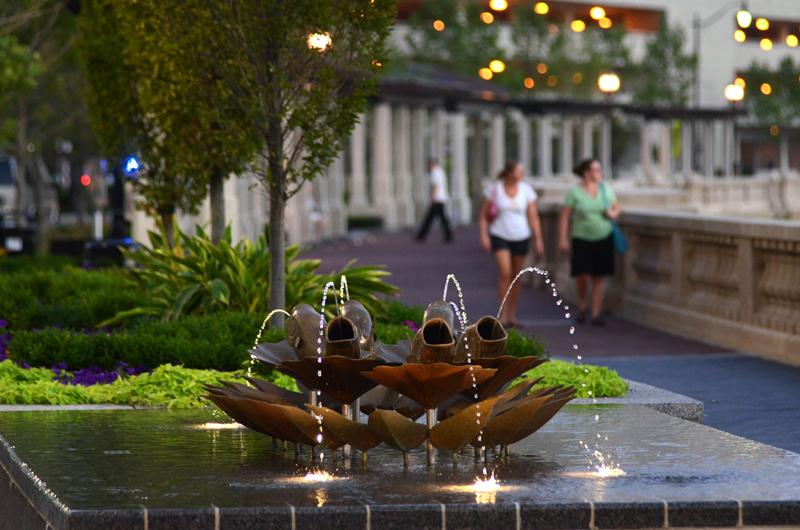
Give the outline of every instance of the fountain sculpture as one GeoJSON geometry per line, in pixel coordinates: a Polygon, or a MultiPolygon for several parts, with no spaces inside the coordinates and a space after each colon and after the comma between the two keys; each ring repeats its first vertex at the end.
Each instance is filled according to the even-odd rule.
{"type": "Polygon", "coordinates": [[[279,343],[262,343],[251,349],[251,357],[294,378],[303,393],[289,391],[264,380],[247,377],[252,386],[231,382],[208,387],[208,398],[240,424],[277,439],[298,445],[321,446],[334,450],[342,448],[348,457],[352,447],[361,451],[365,463],[368,450],[382,443],[402,452],[407,466],[407,452],[425,443],[429,465],[434,462],[435,448],[458,452],[470,444],[478,450],[484,447],[498,448],[506,455],[508,446],[536,432],[576,395],[573,387],[549,387],[532,390],[538,379],[525,380],[510,386],[523,373],[545,361],[537,356],[517,357],[505,355],[507,332],[497,318],[485,316],[456,333],[451,305],[441,300],[428,305],[422,325],[413,338],[389,346],[376,340],[370,315],[360,302],[350,299],[339,308],[338,315],[329,321],[305,303],[295,307],[286,323],[286,340],[279,343]],[[361,424],[357,410],[369,419],[361,424]],[[425,414],[426,424],[416,422],[425,414]]]}

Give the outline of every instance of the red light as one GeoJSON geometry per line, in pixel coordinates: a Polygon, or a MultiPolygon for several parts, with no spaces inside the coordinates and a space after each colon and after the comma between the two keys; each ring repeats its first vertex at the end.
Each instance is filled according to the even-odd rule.
{"type": "Polygon", "coordinates": [[[90,175],[86,174],[82,174],[80,178],[80,182],[82,186],[87,187],[90,185],[92,180],[90,175]]]}

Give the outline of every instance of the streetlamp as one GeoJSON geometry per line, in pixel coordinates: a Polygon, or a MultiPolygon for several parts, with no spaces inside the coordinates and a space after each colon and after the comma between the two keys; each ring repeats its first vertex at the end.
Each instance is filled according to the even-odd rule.
{"type": "Polygon", "coordinates": [[[727,85],[724,90],[724,95],[727,100],[733,105],[735,105],[742,101],[744,94],[744,88],[739,84],[732,83],[727,85]]]}
{"type": "Polygon", "coordinates": [[[611,72],[603,73],[598,77],[597,84],[599,90],[608,96],[611,96],[620,90],[621,82],[619,76],[615,73],[611,72]]]}
{"type": "Polygon", "coordinates": [[[610,176],[613,174],[612,169],[612,121],[611,123],[613,109],[611,105],[614,94],[619,91],[621,84],[620,78],[615,72],[606,72],[599,75],[597,81],[597,85],[600,91],[606,95],[608,102],[608,110],[603,116],[601,136],[601,163],[610,176]]]}

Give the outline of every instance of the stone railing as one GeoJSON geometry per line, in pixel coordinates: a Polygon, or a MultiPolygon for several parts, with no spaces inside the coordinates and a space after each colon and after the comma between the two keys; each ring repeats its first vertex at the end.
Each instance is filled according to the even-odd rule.
{"type": "MultiPolygon", "coordinates": [[[[629,252],[623,257],[618,257],[618,266],[609,291],[609,306],[630,319],[665,331],[719,345],[734,350],[753,353],[794,364],[800,364],[800,222],[711,217],[679,213],[638,210],[625,210],[620,223],[630,242],[629,252]]],[[[549,241],[545,265],[556,272],[557,282],[567,297],[573,299],[566,260],[555,255],[557,208],[543,208],[542,217],[545,235],[549,241]]]]}

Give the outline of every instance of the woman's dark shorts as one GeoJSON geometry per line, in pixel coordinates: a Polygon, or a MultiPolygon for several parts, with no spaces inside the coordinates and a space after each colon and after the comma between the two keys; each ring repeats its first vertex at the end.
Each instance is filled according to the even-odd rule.
{"type": "Polygon", "coordinates": [[[599,241],[590,241],[576,238],[572,238],[571,272],[572,277],[587,274],[591,276],[606,276],[613,275],[614,271],[615,260],[613,243],[611,235],[607,238],[599,241]]]}
{"type": "Polygon", "coordinates": [[[530,245],[530,237],[523,240],[515,241],[510,241],[490,234],[491,246],[492,253],[502,250],[509,250],[512,256],[525,256],[529,253],[530,245]]]}

